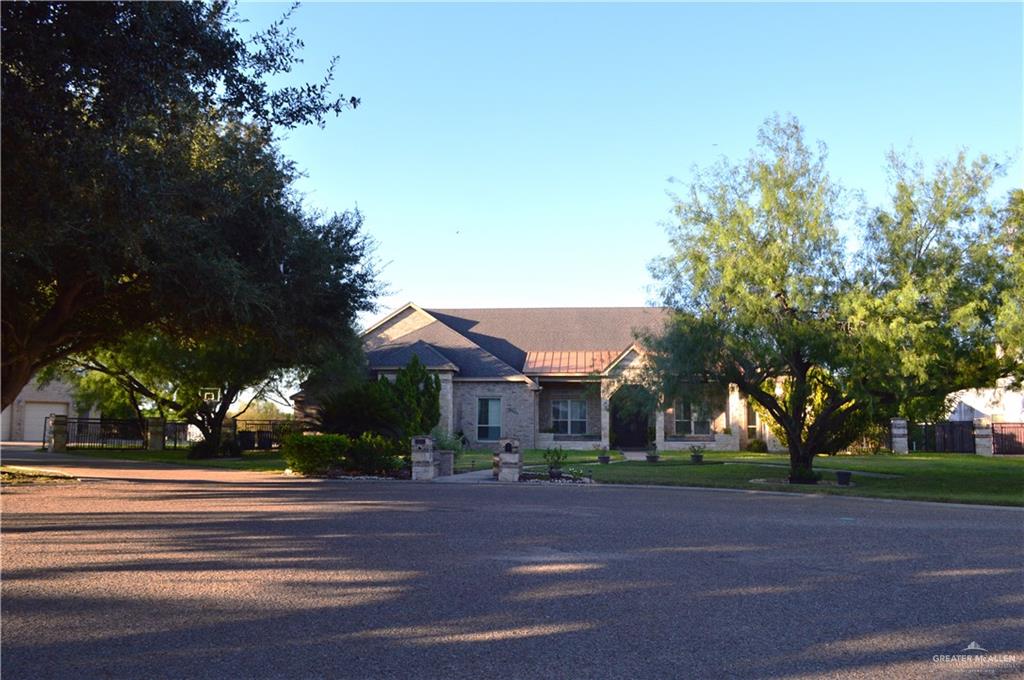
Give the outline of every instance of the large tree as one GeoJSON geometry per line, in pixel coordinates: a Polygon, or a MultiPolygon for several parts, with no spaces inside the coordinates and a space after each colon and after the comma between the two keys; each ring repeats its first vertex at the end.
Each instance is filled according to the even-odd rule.
{"type": "Polygon", "coordinates": [[[332,63],[323,83],[272,90],[265,78],[290,71],[302,45],[282,21],[246,40],[237,32],[231,4],[219,1],[162,3],[2,3],[0,26],[2,44],[0,159],[4,197],[2,216],[2,406],[6,407],[35,372],[62,357],[86,351],[147,326],[158,325],[166,332],[185,337],[198,330],[258,328],[273,315],[273,290],[252,273],[267,252],[274,260],[280,224],[295,219],[296,205],[288,192],[294,169],[274,149],[274,130],[308,123],[323,124],[326,116],[358,105],[358,100],[330,94],[332,63]]]}
{"type": "Polygon", "coordinates": [[[216,328],[187,335],[165,332],[157,326],[138,331],[88,352],[74,354],[57,364],[74,385],[104,384],[117,386],[141,417],[143,406],[154,409],[162,415],[187,421],[203,433],[206,453],[218,452],[223,425],[229,410],[244,391],[251,390],[251,399],[263,398],[288,373],[304,373],[328,359],[351,353],[355,332],[353,328],[356,313],[369,309],[377,290],[360,213],[352,212],[326,219],[283,220],[273,248],[264,248],[258,262],[251,263],[250,275],[257,278],[265,296],[259,327],[216,328]],[[215,403],[202,400],[201,389],[217,387],[221,396],[215,403]]]}
{"type": "Polygon", "coordinates": [[[676,223],[670,226],[671,254],[655,262],[651,270],[663,284],[666,303],[678,310],[663,332],[649,337],[653,372],[666,399],[691,398],[734,385],[774,422],[790,453],[791,481],[814,481],[813,456],[834,452],[849,444],[863,423],[903,411],[909,414],[936,413],[950,391],[989,384],[1010,370],[1010,362],[995,349],[995,320],[1008,279],[1001,260],[999,220],[987,200],[995,165],[985,157],[969,164],[964,157],[938,167],[933,177],[893,156],[893,206],[867,211],[865,247],[857,258],[849,258],[838,226],[845,204],[842,190],[827,174],[825,146],[808,147],[798,121],[776,117],[764,123],[757,147],[744,163],[722,163],[697,174],[685,194],[675,199],[676,223]]]}

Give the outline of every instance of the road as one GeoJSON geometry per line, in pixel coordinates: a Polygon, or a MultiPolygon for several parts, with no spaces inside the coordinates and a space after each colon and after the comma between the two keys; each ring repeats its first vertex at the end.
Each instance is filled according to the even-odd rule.
{"type": "MultiPolygon", "coordinates": [[[[1006,677],[1024,672],[1024,514],[1020,510],[756,492],[608,487],[303,480],[273,475],[49,457],[38,465],[84,475],[82,483],[5,488],[2,499],[2,669],[4,678],[644,678],[977,677],[967,667],[1006,677]],[[961,651],[975,640],[988,653],[961,651]]],[[[4,451],[5,464],[41,455],[4,451]]]]}

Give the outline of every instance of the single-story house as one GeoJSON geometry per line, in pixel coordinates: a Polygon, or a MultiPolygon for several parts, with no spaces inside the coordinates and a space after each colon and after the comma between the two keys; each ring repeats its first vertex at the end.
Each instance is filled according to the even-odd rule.
{"type": "Polygon", "coordinates": [[[13,403],[0,413],[0,441],[29,441],[42,443],[44,436],[46,419],[51,415],[58,415],[99,418],[99,411],[95,409],[80,410],[76,404],[71,386],[61,380],[54,380],[42,386],[34,378],[20,392],[13,403]]]}
{"type": "Polygon", "coordinates": [[[1024,391],[1013,384],[1011,379],[1007,378],[998,381],[996,387],[990,388],[966,390],[951,395],[953,405],[947,418],[952,421],[972,421],[976,419],[986,419],[992,422],[1000,422],[1019,423],[1024,422],[1024,391]]]}
{"type": "MultiPolygon", "coordinates": [[[[441,428],[451,433],[461,433],[473,447],[488,448],[504,437],[518,437],[524,448],[562,447],[567,449],[642,448],[654,443],[659,450],[685,449],[698,444],[710,450],[738,450],[756,436],[778,449],[777,443],[734,387],[717,403],[681,403],[664,410],[638,413],[627,405],[629,391],[637,388],[631,381],[645,359],[636,341],[636,331],[659,329],[670,310],[656,307],[613,308],[426,309],[409,302],[361,333],[372,378],[390,378],[414,357],[441,378],[441,428]]],[[[299,392],[296,402],[298,412],[307,406],[299,392]]]]}

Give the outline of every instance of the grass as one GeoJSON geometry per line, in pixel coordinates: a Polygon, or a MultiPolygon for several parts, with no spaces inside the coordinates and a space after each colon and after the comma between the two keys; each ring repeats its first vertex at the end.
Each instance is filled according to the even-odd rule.
{"type": "Polygon", "coordinates": [[[17,484],[63,483],[80,481],[72,476],[57,472],[50,472],[14,466],[0,466],[0,483],[5,484],[17,484]]]}
{"type": "MultiPolygon", "coordinates": [[[[492,464],[493,451],[471,450],[466,450],[459,455],[455,465],[455,472],[458,473],[491,468],[492,464]]],[[[598,452],[593,450],[564,450],[567,457],[563,465],[591,464],[596,466],[598,452]]],[[[523,453],[523,466],[540,465],[545,465],[544,449],[525,449],[523,453]]],[[[609,451],[608,454],[614,462],[624,460],[623,456],[617,451],[609,451]]]]}
{"type": "Polygon", "coordinates": [[[171,449],[160,451],[151,451],[135,449],[97,449],[69,448],[67,454],[121,460],[162,463],[200,467],[256,471],[283,471],[286,466],[278,450],[244,452],[242,456],[237,458],[188,459],[186,449],[171,449]]]}
{"type": "Polygon", "coordinates": [[[853,470],[853,487],[789,485],[780,482],[788,475],[788,459],[787,455],[728,452],[705,452],[703,466],[690,463],[689,452],[663,452],[659,463],[627,462],[611,466],[594,466],[594,481],[615,483],[677,485],[819,493],[900,499],[1001,505],[1024,506],[1024,459],[993,458],[970,455],[927,453],[900,455],[817,457],[814,466],[826,481],[834,481],[834,469],[853,470]],[[771,486],[751,483],[750,479],[779,479],[780,484],[771,486]],[[892,478],[875,478],[860,476],[856,472],[870,472],[899,476],[892,478]],[[766,467],[765,464],[775,464],[781,467],[766,467]]]}

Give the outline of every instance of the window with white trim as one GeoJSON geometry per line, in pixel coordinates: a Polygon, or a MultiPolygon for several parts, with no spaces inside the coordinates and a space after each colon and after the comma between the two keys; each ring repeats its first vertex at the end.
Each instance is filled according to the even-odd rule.
{"type": "Polygon", "coordinates": [[[675,431],[677,435],[704,435],[711,434],[711,419],[707,405],[697,402],[686,402],[675,405],[675,431]]]}
{"type": "Polygon", "coordinates": [[[585,400],[567,400],[561,399],[552,401],[552,429],[557,434],[587,434],[587,404],[585,400]]]}
{"type": "Polygon", "coordinates": [[[478,403],[477,434],[478,441],[495,441],[501,439],[501,400],[498,398],[479,398],[478,403]]]}

